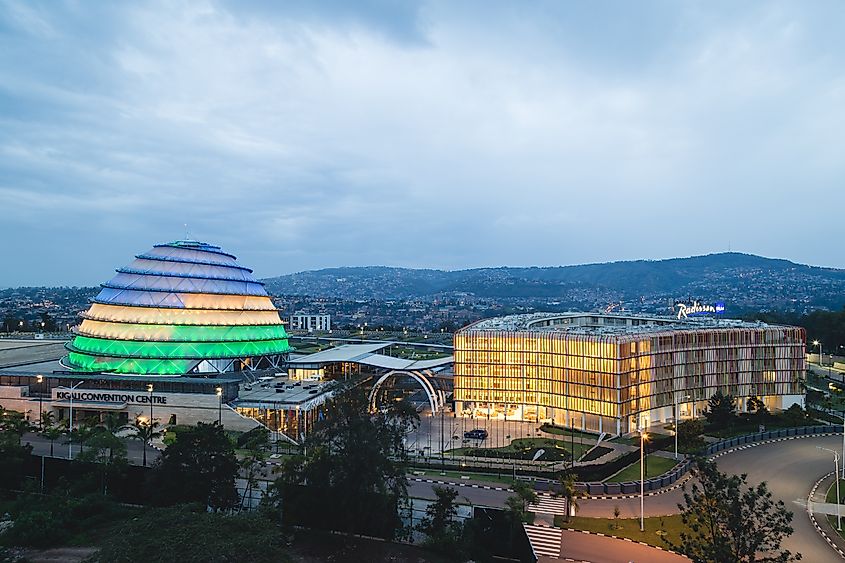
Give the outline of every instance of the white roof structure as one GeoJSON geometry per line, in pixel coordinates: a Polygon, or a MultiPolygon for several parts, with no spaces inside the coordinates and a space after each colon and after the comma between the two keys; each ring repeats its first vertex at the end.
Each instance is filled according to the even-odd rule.
{"type": "Polygon", "coordinates": [[[393,370],[412,370],[437,369],[451,364],[455,361],[452,355],[441,358],[422,360],[404,359],[377,353],[392,344],[388,342],[373,344],[349,344],[339,346],[308,355],[289,358],[289,367],[316,367],[324,364],[345,362],[356,363],[370,367],[393,370]]]}

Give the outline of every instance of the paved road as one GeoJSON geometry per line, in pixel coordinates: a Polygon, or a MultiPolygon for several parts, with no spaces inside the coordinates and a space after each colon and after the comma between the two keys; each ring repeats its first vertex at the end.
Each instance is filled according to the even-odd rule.
{"type": "MultiPolygon", "coordinates": [[[[33,447],[33,454],[50,456],[50,441],[34,433],[27,433],[22,436],[21,441],[22,444],[30,443],[33,447]]],[[[131,439],[124,440],[127,447],[127,459],[131,465],[142,465],[143,457],[143,447],[140,441],[131,439]]],[[[53,444],[54,457],[68,459],[69,451],[68,445],[64,438],[60,438],[53,444]]],[[[146,448],[147,464],[151,465],[160,455],[159,451],[149,446],[146,448]]],[[[74,444],[72,450],[74,459],[79,454],[80,450],[79,444],[74,444]]]]}
{"type": "MultiPolygon", "coordinates": [[[[794,514],[793,523],[794,533],[784,543],[785,548],[802,553],[804,561],[821,562],[838,560],[837,556],[814,529],[806,513],[806,500],[810,489],[817,479],[831,470],[832,458],[830,453],[819,450],[818,446],[834,449],[842,449],[842,436],[830,436],[794,439],[759,445],[724,455],[716,460],[721,470],[728,473],[747,473],[750,484],[766,481],[775,498],[782,500],[794,514]]],[[[639,498],[609,500],[585,499],[580,500],[579,516],[611,517],[615,506],[619,506],[622,518],[639,516],[639,498]]],[[[682,490],[676,490],[645,498],[646,515],[664,515],[678,512],[677,504],[682,501],[682,490]]],[[[489,506],[503,506],[505,500],[510,494],[506,492],[465,487],[459,487],[460,494],[474,504],[489,506]]],[[[433,498],[430,483],[409,483],[409,490],[412,495],[424,498],[433,498]]],[[[584,557],[590,561],[598,561],[597,551],[592,558],[584,557]]],[[[591,546],[596,540],[585,539],[591,546]]],[[[567,557],[575,557],[564,552],[567,557]]]]}
{"type": "MultiPolygon", "coordinates": [[[[842,450],[842,436],[802,438],[758,445],[722,456],[716,460],[721,471],[736,474],[747,473],[749,482],[755,484],[766,481],[775,498],[782,500],[794,514],[793,523],[794,532],[784,543],[784,547],[794,552],[802,553],[804,561],[837,561],[838,557],[814,529],[806,512],[806,502],[810,489],[817,479],[832,469],[832,454],[817,449],[821,447],[842,450]]],[[[606,517],[612,515],[614,505],[620,507],[621,517],[639,517],[639,499],[582,500],[579,516],[606,517]]],[[[683,501],[681,489],[644,499],[646,516],[678,513],[677,504],[683,501]]]]}
{"type": "Polygon", "coordinates": [[[682,556],[641,544],[605,537],[563,530],[561,541],[561,556],[579,561],[587,561],[591,563],[618,563],[622,562],[653,563],[689,563],[688,559],[682,556]]]}

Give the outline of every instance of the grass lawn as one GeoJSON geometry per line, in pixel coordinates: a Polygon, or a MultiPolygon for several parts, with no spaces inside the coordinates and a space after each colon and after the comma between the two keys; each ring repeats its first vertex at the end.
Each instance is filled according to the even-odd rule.
{"type": "Polygon", "coordinates": [[[538,449],[547,451],[538,461],[558,461],[564,459],[564,452],[574,452],[576,459],[581,457],[592,447],[592,443],[584,444],[577,442],[572,443],[568,440],[562,440],[547,438],[515,438],[509,445],[497,448],[475,447],[464,447],[447,450],[447,454],[459,456],[461,455],[477,457],[500,457],[496,454],[501,454],[502,458],[532,459],[538,449]],[[491,452],[492,455],[479,454],[479,450],[486,452],[491,452]]]}
{"type": "Polygon", "coordinates": [[[598,438],[598,435],[581,432],[577,430],[572,430],[567,428],[546,424],[544,424],[538,428],[539,431],[550,434],[568,437],[573,435],[576,439],[583,438],[584,442],[589,442],[594,445],[598,438]]]}
{"type": "MultiPolygon", "coordinates": [[[[647,467],[646,478],[656,477],[672,469],[678,463],[676,460],[659,456],[649,453],[646,465],[647,467]]],[[[608,482],[617,482],[638,481],[640,478],[640,463],[637,461],[613,475],[604,480],[608,482]]]]}
{"type": "Polygon", "coordinates": [[[639,519],[610,519],[579,517],[572,517],[568,523],[564,521],[564,516],[556,515],[554,522],[556,527],[569,528],[607,534],[643,542],[658,547],[669,548],[662,538],[666,538],[677,543],[680,539],[680,533],[685,530],[679,515],[646,518],[644,522],[645,532],[640,532],[639,519]]]}
{"type": "MultiPolygon", "coordinates": [[[[826,495],[826,502],[836,504],[836,488],[835,483],[832,483],[829,488],[826,495]]],[[[840,479],[839,483],[840,491],[840,503],[845,505],[845,480],[840,479]]]]}

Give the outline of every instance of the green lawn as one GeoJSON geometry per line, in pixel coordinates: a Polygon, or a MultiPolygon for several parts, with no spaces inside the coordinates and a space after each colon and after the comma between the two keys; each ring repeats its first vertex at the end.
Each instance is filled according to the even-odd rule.
{"type": "MultiPolygon", "coordinates": [[[[832,483],[829,488],[826,495],[826,502],[831,503],[836,503],[836,490],[835,483],[832,483]]],[[[840,503],[845,505],[845,480],[840,479],[839,483],[840,491],[840,503]]]]}
{"type": "Polygon", "coordinates": [[[645,518],[644,523],[644,532],[640,532],[639,519],[611,519],[579,517],[572,517],[568,523],[564,521],[564,517],[559,515],[554,520],[555,526],[574,529],[607,534],[643,542],[655,546],[666,548],[668,547],[662,538],[666,538],[677,543],[680,539],[680,533],[685,530],[679,515],[645,518]]]}
{"type": "Polygon", "coordinates": [[[598,438],[598,435],[581,432],[577,430],[572,430],[567,428],[546,424],[544,424],[538,428],[539,431],[550,434],[569,437],[574,436],[576,440],[583,439],[585,443],[595,444],[598,438]]]}
{"type": "MultiPolygon", "coordinates": [[[[656,477],[672,469],[678,463],[676,460],[659,456],[649,453],[646,465],[647,471],[645,477],[647,478],[656,477]]],[[[636,481],[640,480],[640,463],[637,461],[606,479],[607,482],[619,482],[636,481]]]]}
{"type": "Polygon", "coordinates": [[[539,449],[545,450],[545,454],[538,461],[558,461],[569,458],[567,454],[574,452],[576,459],[579,458],[591,448],[593,444],[583,444],[566,440],[560,440],[548,438],[517,438],[512,440],[509,445],[497,448],[475,447],[461,447],[446,451],[447,454],[459,456],[489,457],[499,457],[511,459],[512,458],[531,460],[539,449]],[[492,455],[483,455],[488,451],[492,455]]]}

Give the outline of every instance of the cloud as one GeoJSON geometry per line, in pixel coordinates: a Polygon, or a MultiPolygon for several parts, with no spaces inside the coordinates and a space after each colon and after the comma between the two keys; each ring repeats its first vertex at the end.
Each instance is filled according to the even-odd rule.
{"type": "Polygon", "coordinates": [[[554,3],[371,3],[156,2],[107,5],[7,2],[0,9],[0,204],[11,211],[0,227],[0,238],[15,240],[8,259],[21,266],[0,275],[0,285],[90,283],[156,242],[182,237],[186,222],[193,236],[222,245],[263,276],[318,267],[375,263],[454,268],[488,265],[556,264],[687,255],[731,248],[840,267],[836,209],[843,204],[841,147],[845,136],[845,45],[835,23],[840,4],[751,3],[737,4],[617,3],[582,5],[554,3]],[[62,250],[64,245],[86,250],[84,262],[62,250]]]}

